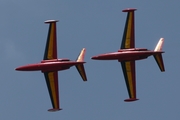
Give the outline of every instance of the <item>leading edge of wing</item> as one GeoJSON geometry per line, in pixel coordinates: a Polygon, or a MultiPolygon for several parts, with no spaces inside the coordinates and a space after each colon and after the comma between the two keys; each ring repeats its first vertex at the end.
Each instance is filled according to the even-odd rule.
{"type": "Polygon", "coordinates": [[[58,79],[58,72],[56,71],[54,72],[45,72],[44,74],[46,81],[47,86],[51,101],[52,105],[53,108],[48,110],[49,111],[56,111],[61,110],[59,106],[59,94],[58,79]]]}
{"type": "Polygon", "coordinates": [[[136,97],[136,77],[135,73],[136,75],[135,70],[135,61],[123,61],[125,62],[121,62],[121,64],[125,80],[129,96],[129,99],[124,100],[126,101],[126,102],[138,100],[136,97]]]}
{"type": "Polygon", "coordinates": [[[121,49],[123,49],[134,48],[135,46],[135,32],[134,25],[135,27],[134,22],[134,11],[137,10],[132,8],[130,9],[126,9],[122,11],[124,12],[128,12],[127,15],[126,21],[125,25],[124,32],[121,45],[121,49]]]}
{"type": "Polygon", "coordinates": [[[59,22],[56,20],[48,20],[44,22],[50,24],[49,27],[49,29],[47,39],[45,50],[44,56],[44,60],[55,59],[57,59],[57,42],[56,27],[56,22],[59,22]]]}

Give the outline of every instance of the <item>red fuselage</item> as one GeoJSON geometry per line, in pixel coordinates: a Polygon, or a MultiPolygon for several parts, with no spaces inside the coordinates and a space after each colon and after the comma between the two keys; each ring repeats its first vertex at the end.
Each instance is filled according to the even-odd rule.
{"type": "Polygon", "coordinates": [[[76,65],[81,64],[86,62],[81,62],[71,61],[68,59],[54,59],[52,60],[44,60],[39,63],[34,64],[30,64],[16,68],[16,70],[23,71],[40,71],[44,72],[55,71],[65,70],[68,69],[73,66],[76,65]]]}
{"type": "Polygon", "coordinates": [[[117,51],[119,52],[114,52],[110,53],[102,54],[95,56],[92,57],[92,59],[99,60],[118,60],[119,62],[123,61],[127,61],[138,60],[145,59],[150,56],[153,55],[161,53],[163,53],[163,51],[151,51],[144,48],[134,48],[130,49],[121,49],[117,51]]]}

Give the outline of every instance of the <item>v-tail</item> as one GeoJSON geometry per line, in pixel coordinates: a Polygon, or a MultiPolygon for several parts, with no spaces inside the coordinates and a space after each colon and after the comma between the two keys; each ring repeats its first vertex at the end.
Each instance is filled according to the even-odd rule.
{"type": "Polygon", "coordinates": [[[164,38],[160,38],[160,39],[156,46],[154,50],[154,52],[156,52],[158,53],[153,55],[161,71],[164,72],[165,70],[163,60],[162,53],[164,53],[162,50],[163,45],[164,41],[164,38]]]}
{"type": "Polygon", "coordinates": [[[84,58],[86,50],[87,49],[83,48],[80,53],[76,61],[77,62],[82,62],[82,64],[80,64],[76,65],[76,67],[79,73],[83,80],[83,81],[87,81],[86,73],[84,67],[84,62],[85,64],[84,59],[84,58]]]}

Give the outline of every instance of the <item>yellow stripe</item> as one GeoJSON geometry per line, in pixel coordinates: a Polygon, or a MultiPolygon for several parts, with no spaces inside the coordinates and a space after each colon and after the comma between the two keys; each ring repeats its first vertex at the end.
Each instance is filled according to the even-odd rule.
{"type": "Polygon", "coordinates": [[[50,81],[49,81],[51,89],[53,99],[55,107],[55,108],[59,107],[57,105],[58,101],[57,103],[57,98],[56,94],[55,85],[54,81],[55,81],[54,77],[54,73],[53,72],[49,72],[48,76],[50,81]]]}
{"type": "Polygon", "coordinates": [[[50,23],[52,24],[50,32],[49,43],[48,53],[47,58],[49,59],[53,59],[53,49],[54,45],[53,47],[54,39],[54,34],[55,30],[54,32],[55,23],[50,23]]]}
{"type": "Polygon", "coordinates": [[[127,77],[128,80],[129,86],[131,97],[132,98],[134,98],[134,96],[133,92],[134,94],[133,89],[132,77],[132,73],[131,66],[130,62],[125,62],[126,70],[128,79],[127,77]]]}
{"type": "Polygon", "coordinates": [[[125,48],[130,48],[131,36],[132,20],[132,12],[130,12],[129,15],[128,23],[127,30],[126,40],[125,44],[125,48]]]}

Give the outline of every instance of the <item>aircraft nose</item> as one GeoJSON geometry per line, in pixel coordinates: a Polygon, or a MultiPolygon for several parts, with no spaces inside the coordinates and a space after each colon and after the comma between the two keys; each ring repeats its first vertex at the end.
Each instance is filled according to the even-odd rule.
{"type": "Polygon", "coordinates": [[[19,67],[15,68],[15,70],[19,71],[23,69],[22,67],[19,67]]]}
{"type": "Polygon", "coordinates": [[[27,66],[22,66],[18,67],[14,70],[21,71],[25,71],[29,69],[29,67],[27,66]]]}
{"type": "Polygon", "coordinates": [[[92,59],[98,59],[98,56],[94,56],[92,57],[90,58],[92,59]]]}

